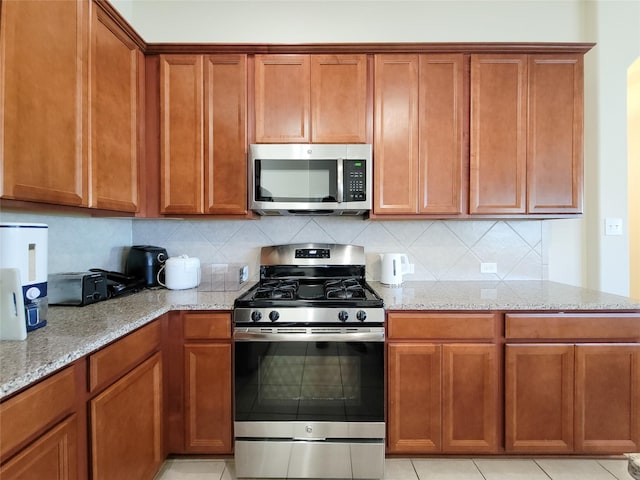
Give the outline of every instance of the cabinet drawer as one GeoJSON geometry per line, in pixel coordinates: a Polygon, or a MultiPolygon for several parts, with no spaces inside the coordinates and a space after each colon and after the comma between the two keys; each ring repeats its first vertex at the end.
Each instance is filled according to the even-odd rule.
{"type": "Polygon", "coordinates": [[[459,340],[470,339],[491,341],[498,335],[497,320],[498,314],[462,313],[451,314],[447,313],[424,313],[418,312],[406,313],[394,312],[388,314],[388,338],[393,339],[452,339],[459,340]]]}
{"type": "Polygon", "coordinates": [[[183,329],[185,339],[227,339],[231,338],[231,316],[229,312],[219,313],[183,313],[183,329]]]}
{"type": "Polygon", "coordinates": [[[589,314],[506,314],[505,335],[507,339],[566,340],[605,340],[640,341],[640,313],[616,314],[599,313],[589,314]]]}
{"type": "Polygon", "coordinates": [[[158,348],[160,340],[160,325],[159,321],[154,321],[99,351],[89,357],[89,385],[92,392],[113,382],[139,363],[152,352],[158,348]]]}
{"type": "Polygon", "coordinates": [[[60,372],[40,382],[5,402],[0,405],[0,457],[4,458],[5,454],[24,444],[38,434],[48,428],[54,423],[73,411],[76,397],[76,384],[74,374],[74,367],[68,367],[60,372]]]}

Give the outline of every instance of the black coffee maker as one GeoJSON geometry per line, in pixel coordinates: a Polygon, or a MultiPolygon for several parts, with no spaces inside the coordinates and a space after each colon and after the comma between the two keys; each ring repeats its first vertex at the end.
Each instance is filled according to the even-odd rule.
{"type": "Polygon", "coordinates": [[[160,274],[160,281],[164,283],[164,270],[160,273],[161,268],[162,268],[168,257],[166,249],[161,247],[146,245],[135,245],[131,247],[126,260],[125,274],[142,280],[142,286],[147,287],[159,286],[158,275],[160,274]]]}

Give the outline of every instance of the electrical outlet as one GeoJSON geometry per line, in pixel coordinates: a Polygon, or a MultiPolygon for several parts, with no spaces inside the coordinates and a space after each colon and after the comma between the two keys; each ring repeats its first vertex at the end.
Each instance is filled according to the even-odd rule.
{"type": "Polygon", "coordinates": [[[480,269],[481,273],[497,273],[497,263],[489,262],[482,262],[480,265],[480,269]]]}
{"type": "Polygon", "coordinates": [[[617,235],[622,235],[622,218],[605,218],[605,235],[614,235],[619,236],[617,235]]]}

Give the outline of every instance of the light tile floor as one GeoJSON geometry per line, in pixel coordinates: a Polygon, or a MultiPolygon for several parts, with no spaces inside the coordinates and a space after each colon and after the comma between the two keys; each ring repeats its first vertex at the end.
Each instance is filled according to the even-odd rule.
{"type": "MultiPolygon", "coordinates": [[[[627,459],[621,459],[485,459],[431,458],[429,459],[386,459],[384,479],[391,480],[572,480],[633,480],[627,471],[627,459]]],[[[234,460],[206,459],[188,459],[177,458],[167,460],[155,480],[235,480],[234,460]]]]}

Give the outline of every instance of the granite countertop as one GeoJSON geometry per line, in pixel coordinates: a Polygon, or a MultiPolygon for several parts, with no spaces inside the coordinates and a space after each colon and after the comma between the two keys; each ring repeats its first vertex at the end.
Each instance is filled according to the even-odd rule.
{"type": "MultiPolygon", "coordinates": [[[[234,299],[243,292],[205,292],[194,289],[178,291],[151,289],[135,294],[82,307],[50,307],[46,327],[29,333],[26,341],[0,341],[0,395],[1,399],[121,337],[167,312],[174,310],[233,310],[234,299]]],[[[623,297],[546,281],[478,282],[453,281],[449,282],[405,282],[401,288],[389,288],[378,282],[369,282],[383,299],[386,310],[640,310],[640,301],[623,297]]],[[[250,283],[243,290],[250,288],[250,283]]]]}

